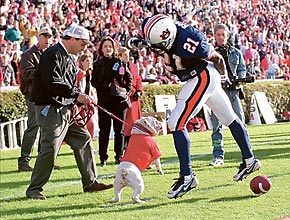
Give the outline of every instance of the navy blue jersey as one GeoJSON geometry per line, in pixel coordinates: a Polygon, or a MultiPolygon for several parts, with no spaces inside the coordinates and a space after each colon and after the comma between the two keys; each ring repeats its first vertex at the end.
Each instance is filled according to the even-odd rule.
{"type": "Polygon", "coordinates": [[[189,78],[184,77],[187,76],[191,73],[195,75],[203,71],[207,65],[206,58],[210,57],[213,47],[207,41],[203,33],[199,31],[191,26],[180,22],[175,22],[177,29],[177,34],[173,45],[170,50],[165,52],[162,56],[164,57],[165,61],[166,68],[171,72],[175,74],[179,77],[181,81],[185,81],[189,78]]]}

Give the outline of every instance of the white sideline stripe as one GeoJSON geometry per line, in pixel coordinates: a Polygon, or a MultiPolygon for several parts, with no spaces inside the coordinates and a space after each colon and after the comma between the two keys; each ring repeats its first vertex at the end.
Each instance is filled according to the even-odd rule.
{"type": "Polygon", "coordinates": [[[278,139],[274,140],[266,141],[259,143],[252,144],[252,146],[259,146],[271,143],[278,142],[286,141],[290,140],[290,138],[284,138],[282,139],[278,139]]]}

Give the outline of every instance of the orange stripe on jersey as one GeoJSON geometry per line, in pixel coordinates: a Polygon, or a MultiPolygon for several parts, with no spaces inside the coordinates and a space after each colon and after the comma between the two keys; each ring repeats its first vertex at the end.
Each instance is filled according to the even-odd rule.
{"type": "Polygon", "coordinates": [[[209,84],[210,78],[209,80],[209,75],[207,72],[207,70],[203,70],[199,76],[196,76],[200,79],[199,80],[196,87],[195,88],[192,92],[192,94],[186,102],[185,110],[178,121],[176,130],[182,130],[186,122],[192,113],[195,108],[196,108],[205,92],[209,84]]]}

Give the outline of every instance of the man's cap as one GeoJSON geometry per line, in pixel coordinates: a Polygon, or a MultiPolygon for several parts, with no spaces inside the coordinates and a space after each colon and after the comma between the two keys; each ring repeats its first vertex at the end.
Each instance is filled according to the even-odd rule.
{"type": "Polygon", "coordinates": [[[63,32],[62,36],[68,36],[73,37],[79,39],[83,39],[88,45],[93,46],[93,44],[90,40],[90,38],[89,31],[85,28],[81,26],[77,25],[71,25],[63,32]]]}
{"type": "Polygon", "coordinates": [[[216,33],[219,29],[223,29],[229,33],[230,33],[230,31],[227,25],[223,24],[220,23],[220,24],[215,25],[214,29],[214,33],[216,33]]]}
{"type": "Polygon", "coordinates": [[[47,27],[43,27],[39,30],[38,35],[48,35],[52,36],[53,34],[51,28],[47,27]]]}

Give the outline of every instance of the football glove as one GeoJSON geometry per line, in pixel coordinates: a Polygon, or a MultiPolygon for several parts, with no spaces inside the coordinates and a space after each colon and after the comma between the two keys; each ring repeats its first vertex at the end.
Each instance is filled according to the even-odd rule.
{"type": "Polygon", "coordinates": [[[132,50],[138,50],[140,49],[149,47],[151,45],[145,40],[137,37],[133,37],[131,38],[126,42],[127,48],[131,49],[132,50]]]}
{"type": "Polygon", "coordinates": [[[221,83],[224,85],[231,85],[232,84],[229,78],[227,73],[224,74],[219,76],[221,76],[221,83]]]}
{"type": "Polygon", "coordinates": [[[139,96],[140,98],[142,94],[142,91],[138,91],[140,90],[137,91],[133,94],[134,100],[138,100],[139,96]]]}

